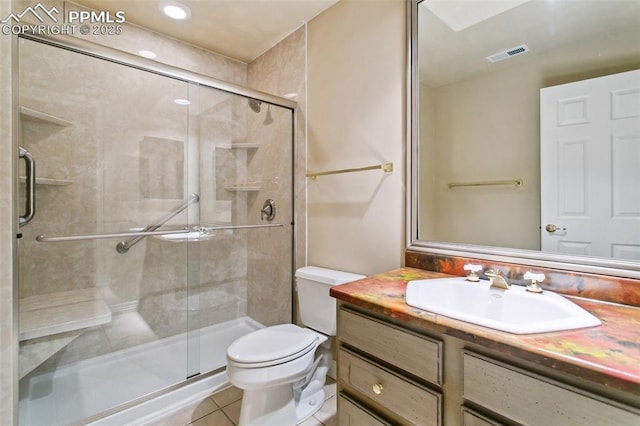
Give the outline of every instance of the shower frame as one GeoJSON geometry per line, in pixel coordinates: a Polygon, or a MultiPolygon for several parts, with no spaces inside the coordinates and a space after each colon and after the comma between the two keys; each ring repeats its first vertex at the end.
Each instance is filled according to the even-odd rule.
{"type": "MultiPolygon", "coordinates": [[[[13,170],[18,170],[20,138],[18,117],[20,104],[19,100],[18,43],[20,38],[30,40],[114,63],[185,82],[230,93],[288,109],[292,112],[291,139],[291,169],[292,173],[291,196],[292,222],[291,243],[292,250],[290,270],[292,278],[290,288],[292,302],[294,298],[293,278],[296,260],[295,192],[296,184],[295,168],[298,103],[292,100],[231,83],[174,66],[157,62],[123,51],[66,35],[45,35],[26,31],[17,35],[12,35],[11,64],[12,115],[11,119],[12,149],[13,155],[12,166],[13,170]]],[[[185,380],[131,400],[82,420],[82,424],[89,423],[102,419],[209,378],[225,371],[225,366],[211,371],[202,372],[185,380]]],[[[14,379],[14,410],[18,413],[18,367],[19,291],[18,244],[16,238],[12,248],[13,270],[12,284],[13,288],[13,319],[12,324],[14,340],[13,345],[16,362],[12,366],[14,379]]],[[[22,238],[19,229],[18,177],[14,172],[14,181],[11,186],[13,194],[12,215],[14,221],[12,225],[13,233],[17,238],[22,238]]],[[[291,323],[295,322],[295,303],[290,307],[291,323]]]]}

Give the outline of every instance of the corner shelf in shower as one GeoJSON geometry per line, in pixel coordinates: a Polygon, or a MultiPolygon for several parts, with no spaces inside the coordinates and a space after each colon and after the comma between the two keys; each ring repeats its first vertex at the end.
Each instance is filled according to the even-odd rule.
{"type": "Polygon", "coordinates": [[[240,183],[242,184],[238,184],[227,186],[225,186],[224,189],[229,192],[257,192],[261,190],[261,184],[259,183],[240,183]]]}
{"type": "Polygon", "coordinates": [[[234,142],[230,143],[232,144],[221,145],[217,147],[223,149],[230,149],[247,150],[258,149],[261,145],[258,143],[234,142]]]}
{"type": "MultiPolygon", "coordinates": [[[[67,186],[72,184],[73,182],[68,180],[58,179],[46,178],[42,178],[36,177],[36,184],[39,185],[62,186],[67,186]]],[[[20,178],[20,183],[25,183],[26,181],[26,177],[22,176],[20,178]]]]}
{"type": "Polygon", "coordinates": [[[44,112],[38,111],[31,108],[24,106],[20,106],[20,113],[23,120],[28,121],[53,124],[64,127],[72,126],[72,122],[63,119],[44,112]]]}
{"type": "Polygon", "coordinates": [[[20,299],[19,340],[23,341],[87,328],[111,322],[111,311],[104,301],[96,295],[95,288],[65,291],[28,297],[20,299]]]}

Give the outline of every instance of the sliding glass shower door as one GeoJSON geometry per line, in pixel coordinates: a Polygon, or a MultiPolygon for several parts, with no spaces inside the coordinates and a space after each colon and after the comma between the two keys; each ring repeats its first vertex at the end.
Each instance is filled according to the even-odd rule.
{"type": "Polygon", "coordinates": [[[262,326],[291,321],[292,223],[292,110],[164,74],[22,38],[19,42],[20,145],[26,157],[35,159],[35,167],[23,167],[20,188],[22,202],[34,201],[36,214],[22,225],[19,248],[20,346],[20,424],[66,424],[91,417],[184,382],[188,378],[224,368],[226,347],[236,338],[262,326]]]}

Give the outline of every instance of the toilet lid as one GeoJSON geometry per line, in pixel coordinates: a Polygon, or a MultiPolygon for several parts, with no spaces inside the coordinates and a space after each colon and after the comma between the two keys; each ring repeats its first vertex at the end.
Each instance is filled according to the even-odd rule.
{"type": "Polygon", "coordinates": [[[297,326],[293,324],[284,324],[264,328],[253,332],[239,338],[230,345],[227,351],[227,355],[231,360],[241,363],[263,363],[269,361],[274,361],[291,356],[306,349],[317,341],[318,337],[316,333],[297,326]]]}

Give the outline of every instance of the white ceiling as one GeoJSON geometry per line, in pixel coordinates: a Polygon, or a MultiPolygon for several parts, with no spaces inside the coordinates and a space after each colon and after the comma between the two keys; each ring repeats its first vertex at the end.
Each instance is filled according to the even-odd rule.
{"type": "MultiPolygon", "coordinates": [[[[512,65],[518,61],[524,62],[543,51],[607,32],[620,31],[627,27],[640,27],[640,0],[581,1],[505,0],[510,8],[505,11],[487,9],[496,0],[425,0],[419,8],[419,58],[428,58],[426,65],[420,69],[421,81],[436,87],[466,78],[474,74],[512,65]],[[532,52],[491,65],[484,57],[521,44],[526,43],[532,52]],[[440,10],[439,17],[425,6],[440,10]],[[452,21],[457,31],[451,29],[452,21]]],[[[339,0],[179,0],[191,8],[192,16],[188,21],[177,21],[169,18],[160,11],[157,0],[72,0],[93,9],[113,12],[124,9],[127,21],[244,62],[249,63],[268,50],[298,28],[337,2],[339,0]]]]}
{"type": "Polygon", "coordinates": [[[298,28],[338,1],[339,0],[178,0],[191,9],[191,19],[183,21],[172,20],[161,12],[157,0],[75,0],[76,3],[98,10],[114,12],[120,10],[125,11],[126,22],[139,25],[184,41],[244,62],[249,63],[275,45],[298,28]]]}
{"type": "Polygon", "coordinates": [[[497,1],[475,0],[464,0],[464,3],[453,0],[426,0],[420,4],[427,8],[454,31],[460,31],[520,5],[530,0],[505,0],[497,1]]]}
{"type": "MultiPolygon", "coordinates": [[[[481,19],[452,26],[456,28],[465,27],[457,31],[452,29],[448,18],[446,23],[426,6],[431,2],[439,3],[439,0],[425,0],[419,7],[418,37],[419,41],[420,81],[436,88],[484,72],[491,72],[506,67],[536,59],[540,53],[593,37],[632,31],[640,47],[640,0],[611,0],[605,1],[583,0],[562,1],[542,0],[532,0],[497,14],[490,14],[481,19]],[[487,56],[517,46],[524,43],[530,48],[530,52],[493,64],[486,60],[487,56]]],[[[461,10],[470,6],[470,0],[445,0],[451,10],[461,10]]],[[[483,3],[479,0],[473,4],[483,3]]]]}

